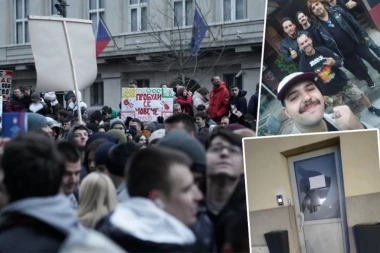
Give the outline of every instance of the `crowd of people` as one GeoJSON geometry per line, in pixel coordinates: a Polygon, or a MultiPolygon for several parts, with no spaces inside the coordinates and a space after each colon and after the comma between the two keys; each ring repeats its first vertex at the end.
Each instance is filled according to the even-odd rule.
{"type": "Polygon", "coordinates": [[[213,88],[210,93],[203,87],[192,93],[180,85],[175,88],[176,95],[173,115],[166,118],[159,117],[154,122],[142,122],[136,118],[120,119],[120,110],[106,106],[90,113],[80,94],[71,91],[65,94],[67,108],[62,108],[53,91],[42,95],[29,88],[14,89],[11,99],[5,103],[4,112],[27,112],[27,133],[20,134],[13,138],[2,138],[0,144],[0,252],[85,252],[161,252],[250,252],[242,143],[242,137],[254,136],[254,116],[249,111],[244,91],[235,86],[228,87],[217,77],[213,77],[213,88]],[[79,121],[77,113],[79,105],[84,121],[79,121]]]}
{"type": "Polygon", "coordinates": [[[374,88],[375,85],[363,60],[367,61],[372,67],[376,71],[380,74],[380,49],[358,22],[357,17],[360,7],[357,2],[351,0],[347,1],[341,0],[307,0],[308,14],[302,11],[297,12],[295,18],[299,25],[299,29],[291,17],[282,18],[281,24],[286,35],[285,39],[281,43],[281,51],[285,64],[295,64],[298,69],[298,73],[292,73],[283,79],[278,88],[278,99],[282,101],[284,113],[295,122],[292,133],[305,133],[325,131],[352,130],[372,127],[368,124],[360,123],[349,107],[352,103],[361,105],[367,108],[370,113],[380,117],[380,109],[375,107],[370,100],[356,84],[354,79],[349,79],[345,71],[349,71],[359,80],[365,80],[369,88],[374,88]]]}

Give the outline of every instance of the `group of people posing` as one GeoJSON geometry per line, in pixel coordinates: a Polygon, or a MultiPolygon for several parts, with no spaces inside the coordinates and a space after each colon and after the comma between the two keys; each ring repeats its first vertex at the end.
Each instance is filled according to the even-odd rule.
{"type": "Polygon", "coordinates": [[[288,17],[282,19],[281,24],[287,36],[281,43],[281,51],[285,64],[296,64],[299,73],[294,73],[284,78],[278,88],[278,97],[283,103],[285,113],[295,121],[295,127],[292,133],[343,130],[348,130],[371,127],[367,124],[336,124],[336,119],[350,119],[352,123],[358,121],[350,109],[345,106],[346,100],[365,106],[370,113],[380,117],[380,110],[373,105],[369,99],[353,80],[349,79],[343,68],[351,72],[357,79],[366,81],[369,88],[374,88],[375,84],[369,74],[368,69],[363,60],[367,61],[380,75],[380,60],[376,57],[380,55],[380,49],[355,18],[355,12],[351,10],[356,6],[351,0],[347,3],[336,0],[307,0],[307,7],[313,21],[312,23],[306,12],[298,11],[295,17],[302,29],[298,29],[294,21],[288,17]],[[329,118],[327,114],[309,115],[311,121],[305,120],[305,114],[311,114],[312,106],[320,103],[322,109],[329,109],[334,112],[333,119],[323,120],[329,118]],[[321,94],[322,101],[310,95],[310,92],[317,92],[321,94]],[[299,103],[291,110],[291,104],[299,103]],[[335,113],[345,107],[344,112],[335,113]],[[305,76],[301,73],[311,73],[305,76]]]}

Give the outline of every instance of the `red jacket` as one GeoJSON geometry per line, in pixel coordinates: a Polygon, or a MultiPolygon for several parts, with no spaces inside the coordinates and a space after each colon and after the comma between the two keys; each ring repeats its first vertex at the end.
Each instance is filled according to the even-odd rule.
{"type": "Polygon", "coordinates": [[[185,97],[181,96],[178,96],[176,100],[176,103],[180,104],[182,112],[188,114],[192,116],[193,112],[193,104],[192,97],[190,96],[185,97]]]}
{"type": "Polygon", "coordinates": [[[229,110],[229,99],[230,95],[228,90],[224,82],[222,82],[220,86],[216,89],[213,89],[210,94],[209,110],[209,114],[210,118],[214,120],[216,122],[220,122],[222,117],[227,116],[228,116],[229,110]]]}

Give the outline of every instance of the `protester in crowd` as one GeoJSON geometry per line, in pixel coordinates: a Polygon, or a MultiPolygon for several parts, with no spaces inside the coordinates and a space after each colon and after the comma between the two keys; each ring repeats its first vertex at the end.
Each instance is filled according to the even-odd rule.
{"type": "Polygon", "coordinates": [[[190,115],[191,117],[193,114],[193,105],[192,92],[187,90],[187,88],[183,86],[179,86],[177,89],[177,98],[176,103],[180,104],[182,113],[185,113],[190,115]]]}
{"type": "Polygon", "coordinates": [[[224,116],[221,120],[221,121],[220,125],[225,126],[229,124],[230,123],[229,118],[228,116],[224,116]]]}
{"type": "Polygon", "coordinates": [[[226,129],[222,128],[212,132],[206,144],[207,169],[206,174],[206,202],[209,216],[214,224],[217,248],[219,253],[226,240],[225,236],[228,228],[226,226],[230,220],[235,219],[241,210],[246,210],[246,197],[245,192],[244,169],[242,146],[242,138],[226,129]]]}
{"type": "Polygon", "coordinates": [[[110,121],[110,129],[115,129],[120,130],[124,133],[126,129],[126,126],[125,126],[123,121],[120,119],[114,119],[110,121]]]}
{"type": "Polygon", "coordinates": [[[294,63],[298,65],[299,57],[301,53],[296,40],[296,35],[297,31],[295,23],[293,22],[291,18],[287,17],[286,17],[281,20],[281,24],[285,33],[287,34],[285,38],[281,41],[280,47],[280,51],[282,55],[284,63],[289,65],[294,63]]]}
{"type": "Polygon", "coordinates": [[[82,182],[80,187],[79,196],[79,200],[81,204],[78,210],[78,218],[82,225],[89,228],[94,228],[98,221],[105,216],[110,212],[114,210],[117,204],[117,198],[115,188],[110,178],[104,173],[94,172],[87,176],[82,182]]]}
{"type": "Polygon", "coordinates": [[[52,137],[53,137],[53,133],[52,135],[53,130],[49,127],[47,119],[43,116],[39,114],[33,113],[27,113],[27,131],[29,132],[38,130],[42,130],[44,132],[48,135],[52,137]]]}
{"type": "Polygon", "coordinates": [[[131,80],[129,83],[129,88],[138,88],[138,84],[136,80],[131,80]]]}
{"type": "Polygon", "coordinates": [[[253,115],[255,122],[257,119],[258,105],[259,95],[260,97],[259,90],[259,83],[257,83],[256,86],[256,90],[254,94],[251,97],[248,103],[248,105],[247,112],[252,115],[253,115]]]}
{"type": "Polygon", "coordinates": [[[79,102],[79,106],[82,111],[85,111],[83,110],[87,109],[87,104],[82,101],[82,96],[80,91],[78,91],[78,95],[75,94],[75,91],[73,91],[70,95],[71,102],[68,105],[68,109],[74,112],[77,110],[78,104],[79,102]]]}
{"type": "Polygon", "coordinates": [[[138,147],[133,143],[128,142],[123,144],[115,145],[116,144],[110,145],[107,143],[101,144],[97,149],[94,156],[101,156],[95,158],[96,166],[99,167],[99,171],[107,174],[111,179],[116,189],[118,201],[121,202],[128,200],[129,196],[126,189],[124,173],[124,168],[129,159],[138,151],[138,147]],[[103,165],[102,168],[98,166],[103,165]]]}
{"type": "MultiPolygon", "coordinates": [[[[20,90],[22,94],[22,103],[24,104],[24,108],[29,108],[30,104],[32,103],[31,99],[31,95],[36,92],[35,91],[35,90],[30,87],[26,86],[20,86],[20,90]]],[[[40,102],[44,102],[43,100],[40,102]]],[[[41,101],[41,98],[40,99],[41,101]]]]}
{"type": "Polygon", "coordinates": [[[58,116],[58,113],[61,109],[62,108],[57,99],[56,95],[54,91],[50,92],[48,92],[44,94],[44,97],[43,97],[47,105],[47,108],[48,114],[52,114],[53,115],[58,116]]]}
{"type": "Polygon", "coordinates": [[[62,125],[55,120],[49,117],[45,117],[47,121],[47,125],[52,129],[51,136],[57,141],[61,140],[63,136],[63,129],[62,125]]]}
{"type": "Polygon", "coordinates": [[[195,91],[193,95],[193,110],[194,114],[198,112],[197,107],[201,105],[204,106],[206,111],[208,110],[209,104],[209,90],[205,87],[201,87],[195,91]]]}
{"type": "Polygon", "coordinates": [[[144,134],[138,133],[140,134],[136,134],[134,138],[135,143],[138,143],[146,145],[147,143],[147,139],[144,134]]]}
{"type": "Polygon", "coordinates": [[[198,128],[197,134],[198,138],[202,141],[203,144],[206,139],[207,139],[209,132],[209,126],[207,123],[208,119],[208,115],[204,112],[199,112],[195,114],[195,122],[198,128]]]}
{"type": "Polygon", "coordinates": [[[228,116],[229,108],[229,93],[224,82],[221,81],[219,76],[214,76],[211,80],[213,87],[213,88],[210,94],[210,101],[208,111],[210,118],[214,120],[215,122],[219,123],[222,117],[227,116],[228,116]]]}
{"type": "Polygon", "coordinates": [[[47,110],[47,106],[45,103],[41,102],[40,94],[38,92],[34,92],[30,97],[31,98],[31,102],[27,111],[29,112],[41,114],[41,115],[46,116],[47,110]]]}
{"type": "MultiPolygon", "coordinates": [[[[192,163],[190,168],[194,178],[194,182],[204,195],[207,187],[205,186],[206,180],[205,173],[206,175],[206,153],[202,144],[187,133],[182,130],[175,129],[171,131],[162,139],[157,144],[158,147],[164,147],[179,151],[185,154],[190,158],[192,163]]],[[[200,201],[198,205],[197,217],[197,221],[191,228],[197,239],[197,244],[200,252],[215,252],[214,228],[208,216],[206,206],[204,201],[200,201]]]]}
{"type": "Polygon", "coordinates": [[[133,128],[134,129],[138,132],[136,133],[140,133],[142,129],[142,122],[140,120],[136,118],[132,118],[129,122],[128,127],[129,125],[129,129],[133,128]]]}
{"type": "Polygon", "coordinates": [[[183,113],[182,112],[181,105],[177,103],[174,103],[173,108],[173,114],[183,113]]]}
{"type": "Polygon", "coordinates": [[[84,152],[85,146],[89,136],[89,132],[86,126],[80,125],[74,125],[70,130],[67,137],[67,141],[74,144],[74,145],[81,153],[82,162],[84,158],[84,152]]]}
{"type": "Polygon", "coordinates": [[[189,158],[178,151],[161,148],[150,147],[139,151],[131,160],[126,169],[126,175],[128,190],[131,198],[127,201],[118,205],[114,212],[109,215],[98,224],[97,228],[105,234],[128,252],[194,252],[195,237],[193,233],[187,226],[194,224],[196,220],[197,203],[202,199],[202,195],[194,183],[190,170],[191,162],[189,158]]]}
{"type": "Polygon", "coordinates": [[[70,112],[64,109],[62,109],[58,111],[58,122],[59,120],[62,124],[64,120],[71,120],[73,117],[72,112],[70,112]]]}
{"type": "Polygon", "coordinates": [[[115,137],[105,133],[96,133],[88,138],[88,140],[86,143],[85,150],[84,165],[86,168],[87,173],[90,173],[96,170],[95,159],[95,152],[98,147],[103,143],[106,142],[115,143],[118,141],[115,137]]]}
{"type": "Polygon", "coordinates": [[[125,143],[127,142],[127,138],[125,133],[122,131],[118,129],[111,129],[107,131],[107,134],[112,136],[116,138],[117,139],[116,143],[119,144],[125,143]]]}
{"type": "Polygon", "coordinates": [[[314,80],[317,74],[313,73],[308,73],[296,72],[285,77],[280,83],[278,87],[278,92],[277,99],[281,101],[283,106],[283,110],[286,115],[294,121],[294,125],[291,134],[309,133],[333,131],[350,130],[372,128],[370,125],[360,122],[347,105],[343,105],[332,108],[333,114],[324,113],[325,105],[323,97],[319,87],[314,80]]]}
{"type": "MultiPolygon", "coordinates": [[[[205,112],[207,115],[207,111],[205,106],[203,105],[198,105],[196,109],[198,113],[199,112],[205,112]]],[[[216,122],[208,117],[208,119],[207,123],[209,126],[216,125],[216,122]]]]}
{"type": "Polygon", "coordinates": [[[192,118],[192,117],[187,114],[181,113],[177,114],[174,114],[168,117],[165,121],[165,129],[167,133],[173,129],[180,129],[184,130],[194,137],[196,136],[196,126],[192,118]]]}
{"type": "Polygon", "coordinates": [[[101,112],[103,116],[104,119],[113,119],[118,118],[119,109],[118,111],[116,108],[112,108],[107,106],[104,106],[101,110],[101,112]]]}
{"type": "Polygon", "coordinates": [[[6,102],[5,111],[6,112],[20,112],[24,110],[25,110],[25,106],[22,100],[22,94],[19,88],[15,88],[14,90],[13,88],[13,93],[11,94],[10,99],[6,102]]]}
{"type": "Polygon", "coordinates": [[[232,123],[244,123],[244,116],[247,112],[247,101],[245,97],[247,93],[247,91],[242,90],[241,91],[237,85],[232,85],[230,88],[231,93],[230,102],[230,111],[229,122],[232,123]]]}
{"type": "Polygon", "coordinates": [[[103,124],[103,116],[101,112],[97,110],[93,112],[90,115],[90,122],[95,123],[98,127],[102,122],[103,124]]]}
{"type": "Polygon", "coordinates": [[[380,60],[373,55],[365,44],[370,41],[367,33],[361,25],[349,14],[340,8],[331,8],[327,10],[324,4],[324,0],[308,0],[307,6],[311,14],[316,18],[316,22],[313,36],[314,36],[316,44],[325,46],[344,58],[344,67],[352,73],[356,77],[361,80],[366,80],[367,84],[369,88],[374,88],[375,85],[370,75],[369,75],[367,66],[364,64],[363,59],[366,60],[380,75],[380,60]]]}
{"type": "Polygon", "coordinates": [[[155,130],[150,136],[148,140],[148,145],[150,146],[154,145],[161,139],[165,136],[165,129],[157,129],[159,130],[155,130]]]}
{"type": "Polygon", "coordinates": [[[79,204],[78,203],[78,195],[76,191],[80,181],[81,163],[80,155],[78,151],[74,146],[74,145],[68,142],[64,141],[57,144],[58,150],[64,158],[65,164],[65,168],[61,186],[63,193],[70,199],[73,209],[77,209],[79,204]]]}
{"type": "Polygon", "coordinates": [[[4,154],[1,161],[1,167],[4,172],[4,184],[7,190],[9,197],[9,204],[3,208],[0,220],[0,252],[58,252],[70,230],[78,226],[76,216],[74,211],[70,206],[70,201],[62,195],[58,195],[65,170],[65,161],[52,141],[42,135],[33,133],[19,135],[5,145],[4,154]]]}

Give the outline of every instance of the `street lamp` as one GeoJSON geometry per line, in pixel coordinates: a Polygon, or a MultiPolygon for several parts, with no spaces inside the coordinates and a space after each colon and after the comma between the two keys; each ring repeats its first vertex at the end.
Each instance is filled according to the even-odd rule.
{"type": "Polygon", "coordinates": [[[66,18],[67,14],[67,12],[66,7],[69,6],[66,1],[67,0],[58,0],[58,3],[54,5],[57,10],[59,14],[60,15],[66,18]]]}

